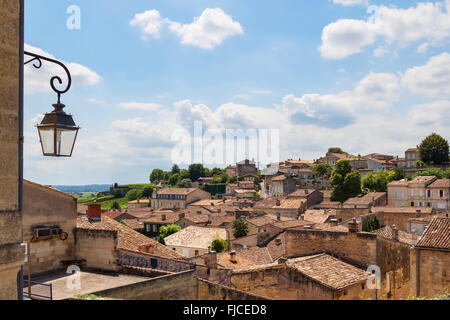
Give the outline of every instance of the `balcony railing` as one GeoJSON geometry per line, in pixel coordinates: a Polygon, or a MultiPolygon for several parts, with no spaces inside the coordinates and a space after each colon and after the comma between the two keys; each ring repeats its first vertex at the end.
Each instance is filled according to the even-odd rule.
{"type": "Polygon", "coordinates": [[[34,281],[30,281],[30,283],[28,283],[28,279],[24,278],[26,279],[23,279],[23,293],[24,297],[26,297],[30,299],[41,300],[53,300],[53,291],[52,284],[47,284],[34,281]],[[30,284],[30,288],[28,288],[29,286],[30,284]]]}

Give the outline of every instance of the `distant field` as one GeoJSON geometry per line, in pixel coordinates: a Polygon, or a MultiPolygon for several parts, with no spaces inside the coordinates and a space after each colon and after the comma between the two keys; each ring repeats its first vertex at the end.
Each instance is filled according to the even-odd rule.
{"type": "Polygon", "coordinates": [[[102,209],[111,209],[112,204],[117,201],[119,204],[121,208],[126,209],[128,208],[128,201],[126,197],[113,199],[113,196],[109,196],[105,197],[99,197],[101,198],[94,197],[79,199],[78,198],[78,203],[83,204],[97,203],[102,205],[102,209]]]}

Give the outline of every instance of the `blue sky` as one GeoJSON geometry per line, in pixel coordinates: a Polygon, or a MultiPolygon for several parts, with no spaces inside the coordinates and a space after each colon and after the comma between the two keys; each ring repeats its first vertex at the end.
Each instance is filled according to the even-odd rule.
{"type": "Polygon", "coordinates": [[[69,64],[74,78],[73,88],[61,98],[82,128],[72,159],[49,159],[40,154],[38,137],[34,127],[42,113],[50,111],[56,96],[48,90],[46,75],[54,69],[25,71],[25,178],[44,184],[130,183],[147,181],[150,171],[157,166],[168,170],[172,164],[171,150],[175,147],[170,135],[176,130],[191,127],[193,120],[201,120],[207,128],[271,128],[280,130],[280,158],[318,159],[330,146],[339,146],[355,154],[377,152],[400,155],[434,130],[449,139],[450,58],[449,51],[450,26],[449,1],[434,2],[341,0],[303,1],[291,0],[204,1],[200,0],[130,1],[56,1],[26,0],[25,39],[28,49],[51,55],[69,64]],[[66,11],[70,5],[79,6],[81,15],[81,29],[67,29],[66,22],[70,15],[66,11]],[[378,5],[375,16],[366,9],[378,5]]]}

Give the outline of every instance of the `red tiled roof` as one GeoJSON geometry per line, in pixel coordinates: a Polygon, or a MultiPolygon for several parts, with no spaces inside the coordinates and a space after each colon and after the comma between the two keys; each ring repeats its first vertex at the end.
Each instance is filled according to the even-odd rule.
{"type": "Polygon", "coordinates": [[[439,179],[428,185],[428,188],[450,188],[450,179],[439,179]]]}
{"type": "Polygon", "coordinates": [[[450,249],[450,218],[444,217],[446,218],[434,218],[426,230],[421,237],[416,246],[419,247],[438,249],[450,249]]]}
{"type": "Polygon", "coordinates": [[[158,242],[153,240],[134,230],[108,217],[102,217],[100,221],[90,221],[86,215],[78,215],[77,220],[77,229],[94,230],[103,230],[116,231],[118,241],[117,248],[133,252],[140,253],[139,246],[143,245],[147,245],[151,246],[149,254],[170,259],[184,259],[183,256],[168,248],[158,242]]]}
{"type": "Polygon", "coordinates": [[[327,287],[337,290],[341,290],[366,281],[371,275],[370,273],[346,263],[327,254],[321,254],[317,255],[293,259],[289,259],[286,263],[287,266],[298,271],[307,277],[316,281],[327,287]]]}
{"type": "Polygon", "coordinates": [[[251,247],[253,248],[242,249],[236,251],[236,263],[230,262],[230,252],[219,253],[217,256],[217,261],[220,266],[231,269],[240,269],[254,266],[265,265],[273,262],[272,258],[267,248],[251,247]]]}

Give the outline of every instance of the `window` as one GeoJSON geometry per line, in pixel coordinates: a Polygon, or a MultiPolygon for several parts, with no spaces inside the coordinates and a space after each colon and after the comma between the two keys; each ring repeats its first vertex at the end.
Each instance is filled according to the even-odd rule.
{"type": "Polygon", "coordinates": [[[407,159],[410,159],[410,154],[407,154],[407,159]]]}
{"type": "Polygon", "coordinates": [[[421,198],[423,195],[423,190],[419,190],[419,194],[421,198]]]}
{"type": "Polygon", "coordinates": [[[195,256],[198,256],[199,255],[199,251],[197,250],[195,250],[195,256]]]}
{"type": "Polygon", "coordinates": [[[414,190],[411,190],[411,195],[413,198],[414,194],[414,190]]]}
{"type": "Polygon", "coordinates": [[[432,194],[431,190],[427,190],[427,196],[429,199],[432,195],[432,194]]]}
{"type": "Polygon", "coordinates": [[[414,202],[411,202],[411,207],[414,207],[414,202]]]}
{"type": "Polygon", "coordinates": [[[440,198],[443,198],[444,196],[444,190],[440,190],[439,192],[440,198]]]}
{"type": "Polygon", "coordinates": [[[402,192],[401,195],[401,199],[404,199],[405,197],[405,192],[402,192]]]}
{"type": "Polygon", "coordinates": [[[398,199],[398,192],[395,192],[395,198],[398,199]]]}

